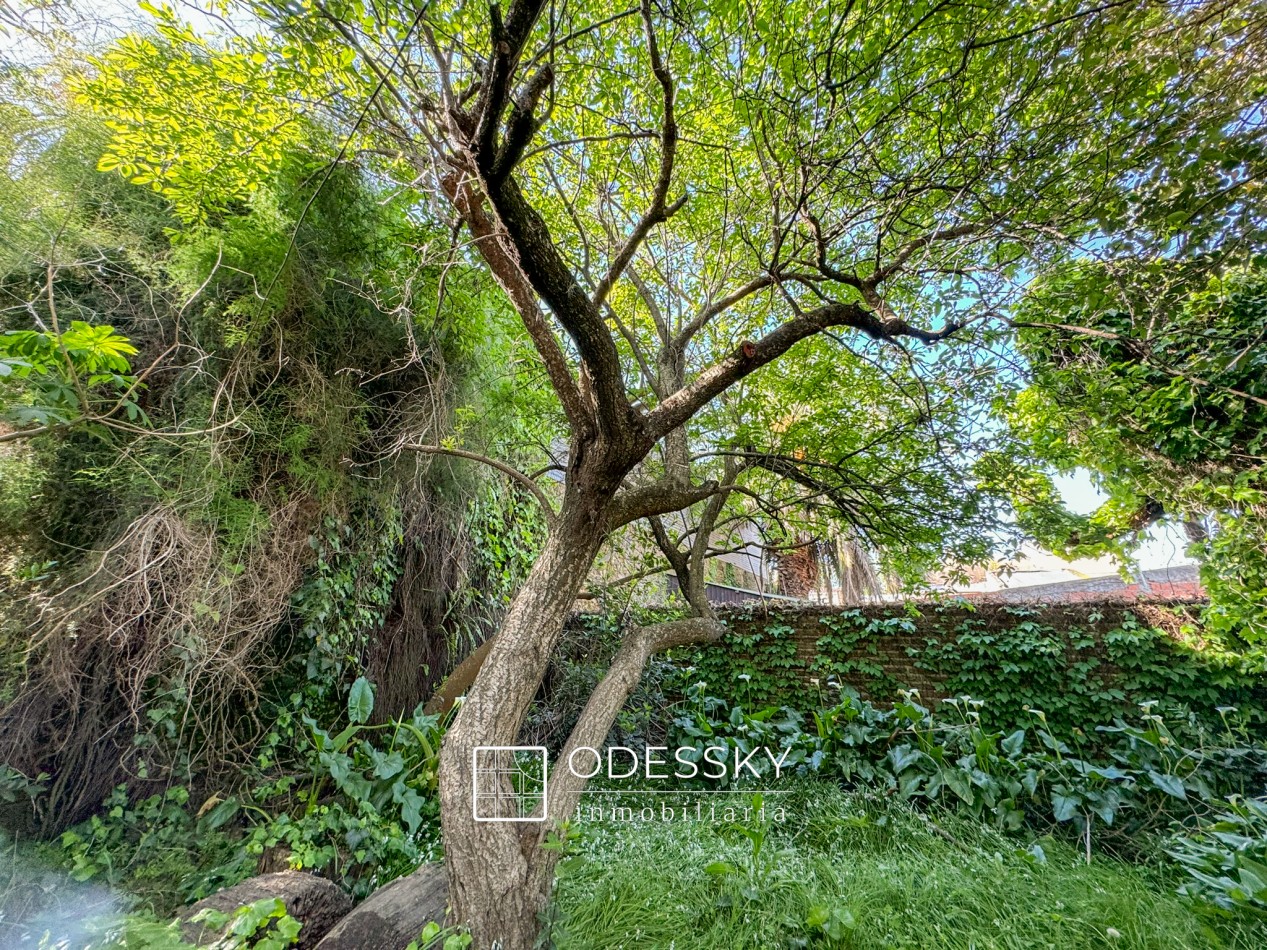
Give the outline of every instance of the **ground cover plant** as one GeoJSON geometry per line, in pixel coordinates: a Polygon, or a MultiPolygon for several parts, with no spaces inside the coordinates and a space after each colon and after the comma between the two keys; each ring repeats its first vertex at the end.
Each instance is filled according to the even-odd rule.
{"type": "MultiPolygon", "coordinates": [[[[1016,839],[954,812],[917,810],[884,794],[853,794],[813,781],[780,798],[790,817],[784,824],[771,824],[760,855],[754,858],[751,840],[734,828],[711,822],[597,822],[578,825],[579,838],[561,879],[551,934],[560,948],[712,948],[835,947],[874,950],[1072,948],[1236,948],[1251,950],[1267,939],[1267,921],[1254,917],[1222,918],[1176,895],[1177,874],[1156,862],[1129,864],[1099,856],[1089,864],[1076,846],[1053,838],[1016,839]],[[709,873],[718,861],[735,867],[735,874],[709,873]]],[[[738,792],[727,800],[740,807],[748,798],[738,792]]],[[[628,802],[640,808],[644,801],[633,795],[628,802]]]]}

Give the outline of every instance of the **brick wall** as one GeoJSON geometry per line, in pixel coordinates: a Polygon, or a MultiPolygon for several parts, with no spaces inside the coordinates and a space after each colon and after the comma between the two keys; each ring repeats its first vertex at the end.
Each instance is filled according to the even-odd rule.
{"type": "MultiPolygon", "coordinates": [[[[961,670],[943,660],[929,661],[936,645],[959,636],[964,629],[997,638],[1004,663],[1008,637],[1019,637],[1018,625],[1029,623],[1046,628],[1041,636],[1050,644],[1045,659],[1055,680],[1092,666],[1099,681],[1112,681],[1119,673],[1104,647],[1104,635],[1120,628],[1125,617],[1165,635],[1142,638],[1138,648],[1153,655],[1138,659],[1191,664],[1200,652],[1200,639],[1180,632],[1184,624],[1194,621],[1199,602],[1181,601],[1125,604],[1120,601],[1078,602],[1055,604],[963,603],[874,604],[859,608],[747,606],[722,613],[730,632],[724,644],[702,650],[694,658],[702,678],[722,678],[736,666],[752,669],[744,683],[709,682],[709,693],[740,698],[746,704],[800,704],[817,692],[830,699],[831,679],[854,688],[864,697],[888,702],[902,689],[916,689],[925,703],[945,699],[955,692],[946,685],[961,670]]],[[[990,655],[972,659],[974,677],[990,677],[990,655]]]]}

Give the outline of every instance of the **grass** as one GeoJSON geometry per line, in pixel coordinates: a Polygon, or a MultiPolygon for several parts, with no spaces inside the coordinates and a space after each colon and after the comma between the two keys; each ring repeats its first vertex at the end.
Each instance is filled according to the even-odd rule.
{"type": "MultiPolygon", "coordinates": [[[[769,819],[776,800],[786,809],[786,822],[768,821],[768,835],[755,861],[753,843],[745,834],[710,821],[578,821],[581,836],[576,858],[568,862],[556,893],[552,934],[558,950],[645,948],[708,950],[843,947],[871,950],[955,950],[1112,948],[1119,950],[1226,948],[1253,950],[1267,946],[1267,926],[1260,921],[1218,916],[1174,894],[1175,880],[1165,868],[1130,865],[1096,855],[1089,866],[1074,847],[1049,839],[1028,843],[943,813],[930,818],[894,801],[845,793],[834,787],[813,785],[765,802],[769,819]],[[730,864],[736,872],[705,871],[714,861],[730,864]]],[[[762,824],[754,820],[746,828],[759,836],[762,824]]],[[[641,807],[648,802],[631,798],[625,803],[641,807]]]]}

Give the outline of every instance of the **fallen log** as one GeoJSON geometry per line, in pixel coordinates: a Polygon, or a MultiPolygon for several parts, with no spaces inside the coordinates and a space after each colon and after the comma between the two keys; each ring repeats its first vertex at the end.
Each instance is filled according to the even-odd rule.
{"type": "Polygon", "coordinates": [[[444,925],[448,901],[448,885],[443,863],[431,863],[378,889],[338,922],[316,946],[316,950],[403,950],[418,937],[425,926],[432,921],[444,925]]]}
{"type": "Polygon", "coordinates": [[[253,877],[192,904],[180,914],[185,939],[199,946],[211,946],[221,937],[220,931],[192,920],[200,911],[208,909],[231,915],[239,909],[262,899],[281,898],[287,913],[301,923],[297,947],[301,950],[312,950],[352,908],[351,898],[336,885],[330,881],[302,871],[287,870],[253,877]]]}

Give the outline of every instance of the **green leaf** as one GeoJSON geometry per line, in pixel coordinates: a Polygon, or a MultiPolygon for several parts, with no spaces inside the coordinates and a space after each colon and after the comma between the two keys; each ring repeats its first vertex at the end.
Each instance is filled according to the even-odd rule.
{"type": "Polygon", "coordinates": [[[951,768],[943,770],[943,778],[946,785],[965,803],[971,804],[973,800],[972,784],[968,775],[959,769],[951,768]]]}
{"type": "Polygon", "coordinates": [[[349,693],[347,705],[348,717],[353,724],[362,724],[368,721],[373,711],[374,705],[374,690],[372,684],[362,675],[354,683],[349,693]]]}
{"type": "Polygon", "coordinates": [[[1148,776],[1155,787],[1170,796],[1185,801],[1187,797],[1182,781],[1176,776],[1149,770],[1148,776]]]}
{"type": "Polygon", "coordinates": [[[1074,793],[1059,792],[1053,791],[1052,798],[1053,816],[1059,822],[1065,822],[1070,820],[1078,813],[1081,803],[1081,797],[1074,793]]]}
{"type": "Polygon", "coordinates": [[[1026,732],[1024,729],[1018,729],[1003,739],[1001,745],[1004,752],[1010,757],[1014,757],[1020,754],[1023,748],[1026,732]]]}

